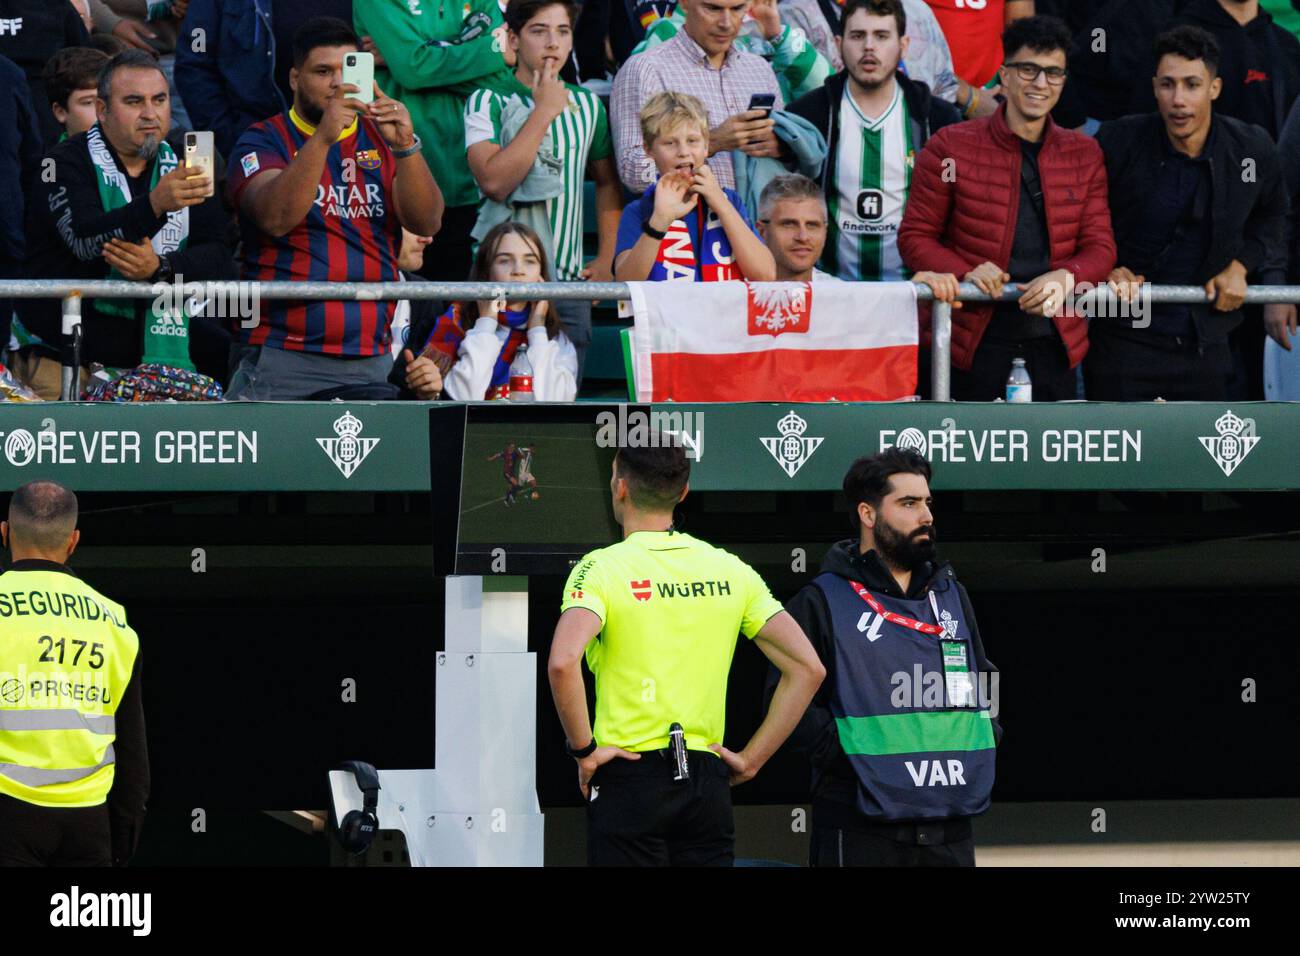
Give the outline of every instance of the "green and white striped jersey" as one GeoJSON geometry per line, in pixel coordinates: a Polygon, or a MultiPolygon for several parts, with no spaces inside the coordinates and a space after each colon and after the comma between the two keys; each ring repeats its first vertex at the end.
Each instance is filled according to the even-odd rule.
{"type": "Polygon", "coordinates": [[[910,278],[898,252],[897,235],[907,200],[915,157],[910,118],[900,84],[895,84],[895,97],[882,115],[872,121],[863,115],[847,87],[843,95],[839,119],[839,136],[833,169],[835,189],[829,200],[830,233],[823,255],[823,268],[843,279],[896,281],[910,278]]]}
{"type": "MultiPolygon", "coordinates": [[[[549,133],[557,155],[563,159],[565,188],[561,194],[547,201],[547,210],[555,247],[552,254],[558,280],[578,280],[583,267],[583,183],[588,162],[613,156],[612,141],[605,109],[596,95],[585,88],[566,83],[569,94],[569,108],[552,122],[549,133]]],[[[511,100],[518,99],[526,106],[532,107],[531,90],[511,75],[508,94],[485,89],[476,90],[467,100],[464,115],[466,149],[484,140],[500,145],[502,112],[511,100]]]]}

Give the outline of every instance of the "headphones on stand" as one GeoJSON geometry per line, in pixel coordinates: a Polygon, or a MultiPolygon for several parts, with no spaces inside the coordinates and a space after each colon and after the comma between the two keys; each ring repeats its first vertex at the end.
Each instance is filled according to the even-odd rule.
{"type": "Polygon", "coordinates": [[[340,844],[350,853],[358,855],[366,852],[379,828],[377,813],[378,794],[380,787],[377,771],[373,765],[360,761],[347,761],[339,765],[338,769],[351,772],[363,795],[363,809],[348,811],[339,823],[337,831],[340,844]]]}

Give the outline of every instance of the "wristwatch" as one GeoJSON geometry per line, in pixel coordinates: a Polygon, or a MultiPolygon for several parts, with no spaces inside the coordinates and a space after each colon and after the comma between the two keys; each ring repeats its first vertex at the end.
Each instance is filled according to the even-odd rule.
{"type": "Polygon", "coordinates": [[[588,756],[597,749],[597,743],[594,736],[589,744],[582,748],[576,750],[572,748],[566,739],[565,746],[565,753],[570,756],[576,759],[582,759],[588,756]]]}
{"type": "Polygon", "coordinates": [[[172,264],[169,255],[165,254],[159,256],[159,266],[150,278],[150,282],[171,282],[174,273],[172,264]]]}
{"type": "Polygon", "coordinates": [[[418,134],[415,134],[412,144],[400,150],[394,148],[393,153],[394,158],[401,159],[411,156],[420,151],[422,146],[422,142],[418,134]]]}
{"type": "Polygon", "coordinates": [[[666,232],[660,232],[652,227],[648,218],[642,225],[643,233],[655,240],[661,241],[666,237],[666,232]]]}

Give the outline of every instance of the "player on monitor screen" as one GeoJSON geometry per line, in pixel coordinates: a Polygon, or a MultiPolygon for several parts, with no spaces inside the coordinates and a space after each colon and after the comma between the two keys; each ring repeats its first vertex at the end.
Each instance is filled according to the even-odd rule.
{"type": "Polygon", "coordinates": [[[503,465],[503,473],[508,485],[507,492],[502,501],[508,507],[514,504],[518,493],[526,487],[532,494],[525,497],[536,501],[540,497],[535,476],[531,472],[531,463],[535,448],[531,446],[518,447],[515,442],[509,442],[502,451],[488,457],[488,461],[501,460],[503,465]]]}

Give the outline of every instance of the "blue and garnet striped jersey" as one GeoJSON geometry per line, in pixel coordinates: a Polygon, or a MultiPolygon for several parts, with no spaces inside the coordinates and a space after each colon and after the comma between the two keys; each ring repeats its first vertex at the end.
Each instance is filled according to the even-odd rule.
{"type": "MultiPolygon", "coordinates": [[[[392,200],[395,163],[391,150],[371,121],[361,116],[347,129],[329,152],[313,206],[304,220],[280,238],[265,234],[241,211],[240,217],[242,240],[241,278],[247,281],[399,281],[398,252],[402,235],[392,200]]],[[[235,327],[242,343],[342,356],[373,356],[390,351],[390,322],[395,303],[385,302],[272,300],[259,303],[260,319],[252,328],[235,327]]],[[[253,125],[240,136],[229,164],[229,194],[237,208],[246,183],[268,170],[285,168],[315,130],[292,110],[253,125]]]]}

